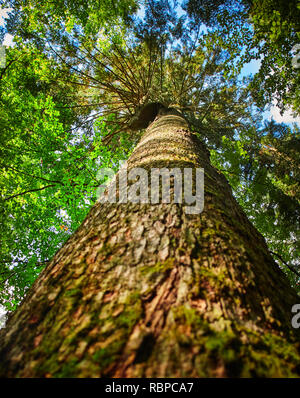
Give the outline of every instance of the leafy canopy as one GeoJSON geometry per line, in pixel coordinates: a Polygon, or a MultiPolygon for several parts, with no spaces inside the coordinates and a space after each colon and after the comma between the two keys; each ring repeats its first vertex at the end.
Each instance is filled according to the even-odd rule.
{"type": "Polygon", "coordinates": [[[191,18],[197,23],[202,22],[208,26],[208,36],[216,38],[222,47],[228,49],[230,56],[228,66],[228,73],[234,69],[240,70],[245,63],[255,60],[260,60],[260,68],[251,85],[252,94],[258,106],[262,107],[273,102],[283,111],[290,108],[297,114],[300,114],[300,94],[299,90],[300,82],[299,64],[300,54],[300,5],[298,0],[185,0],[184,7],[191,18]]]}

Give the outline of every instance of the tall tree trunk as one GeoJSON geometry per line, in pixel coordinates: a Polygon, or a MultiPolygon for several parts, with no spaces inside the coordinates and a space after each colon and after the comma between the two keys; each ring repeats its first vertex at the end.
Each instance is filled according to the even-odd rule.
{"type": "Polygon", "coordinates": [[[45,268],[19,308],[9,320],[6,328],[1,332],[0,357],[0,376],[19,377],[184,377],[296,376],[300,374],[299,340],[291,326],[291,307],[300,300],[270,255],[263,237],[253,227],[235,200],[224,176],[211,166],[207,149],[189,130],[186,122],[178,113],[170,111],[157,118],[148,128],[128,162],[128,171],[134,167],[150,168],[205,168],[205,200],[203,213],[187,215],[184,203],[143,204],[139,203],[96,203],[80,227],[45,268]]]}

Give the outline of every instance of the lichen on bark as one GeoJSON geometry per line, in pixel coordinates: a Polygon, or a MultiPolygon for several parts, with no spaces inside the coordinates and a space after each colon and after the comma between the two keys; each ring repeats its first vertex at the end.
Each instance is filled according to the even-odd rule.
{"type": "Polygon", "coordinates": [[[141,166],[150,172],[151,168],[197,167],[205,169],[205,204],[202,214],[186,214],[183,203],[96,203],[78,230],[57,253],[41,274],[0,335],[0,375],[8,377],[220,377],[291,377],[300,375],[299,338],[291,327],[291,308],[299,299],[269,253],[264,239],[253,227],[236,201],[224,176],[211,166],[208,152],[203,143],[191,133],[185,120],[176,112],[169,112],[159,117],[150,125],[127,163],[128,170],[141,166]]]}

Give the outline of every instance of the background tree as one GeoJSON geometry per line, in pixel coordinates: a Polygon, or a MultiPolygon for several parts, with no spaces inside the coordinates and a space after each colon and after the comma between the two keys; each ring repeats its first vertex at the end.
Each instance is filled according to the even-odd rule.
{"type": "Polygon", "coordinates": [[[67,238],[79,226],[91,205],[95,200],[95,191],[100,182],[97,178],[99,168],[108,165],[116,168],[120,159],[125,159],[132,144],[128,142],[126,133],[122,134],[121,146],[112,150],[101,142],[102,138],[117,128],[112,122],[108,127],[99,116],[96,124],[90,110],[94,108],[80,90],[71,68],[55,58],[55,53],[49,51],[49,43],[55,47],[64,46],[70,48],[70,44],[76,35],[79,40],[93,40],[93,36],[109,17],[112,23],[118,23],[119,16],[126,13],[133,3],[123,1],[114,9],[106,3],[93,10],[98,14],[92,17],[92,11],[73,4],[57,3],[55,7],[49,3],[8,2],[7,6],[13,7],[8,18],[5,31],[14,34],[15,47],[6,49],[7,62],[0,75],[1,137],[0,147],[1,153],[1,269],[0,273],[1,303],[8,310],[14,310],[47,262],[67,238]]]}
{"type": "Polygon", "coordinates": [[[243,0],[227,1],[185,0],[184,7],[195,23],[203,22],[208,28],[208,38],[217,36],[221,46],[227,49],[230,53],[228,69],[228,74],[233,67],[240,69],[246,63],[252,60],[260,60],[261,64],[259,70],[255,75],[251,86],[253,95],[259,107],[263,107],[273,102],[283,111],[290,108],[299,115],[299,69],[295,66],[297,50],[299,43],[299,26],[300,14],[299,5],[296,0],[287,2],[282,0],[243,0]]]}
{"type": "Polygon", "coordinates": [[[217,168],[222,171],[230,183],[235,196],[252,222],[260,232],[262,232],[275,259],[286,272],[293,286],[298,290],[299,286],[299,188],[299,130],[295,125],[293,129],[283,124],[279,125],[272,121],[267,123],[260,129],[253,130],[253,125],[239,135],[239,139],[232,140],[223,137],[222,149],[211,150],[212,162],[217,168]]]}

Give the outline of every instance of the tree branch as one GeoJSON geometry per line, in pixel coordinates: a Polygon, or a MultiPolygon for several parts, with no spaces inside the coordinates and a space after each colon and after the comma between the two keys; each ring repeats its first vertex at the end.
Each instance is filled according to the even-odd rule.
{"type": "Polygon", "coordinates": [[[40,188],[28,190],[29,191],[24,191],[24,192],[17,194],[11,196],[3,199],[3,201],[6,201],[14,198],[20,196],[27,194],[27,193],[39,191],[43,190],[47,188],[56,186],[56,184],[50,184],[52,185],[48,185],[40,188]]]}
{"type": "Polygon", "coordinates": [[[299,277],[300,277],[300,273],[292,266],[285,262],[285,261],[282,257],[282,256],[277,253],[276,253],[272,251],[270,251],[271,254],[276,256],[284,265],[288,267],[288,269],[289,269],[299,277]]]}

